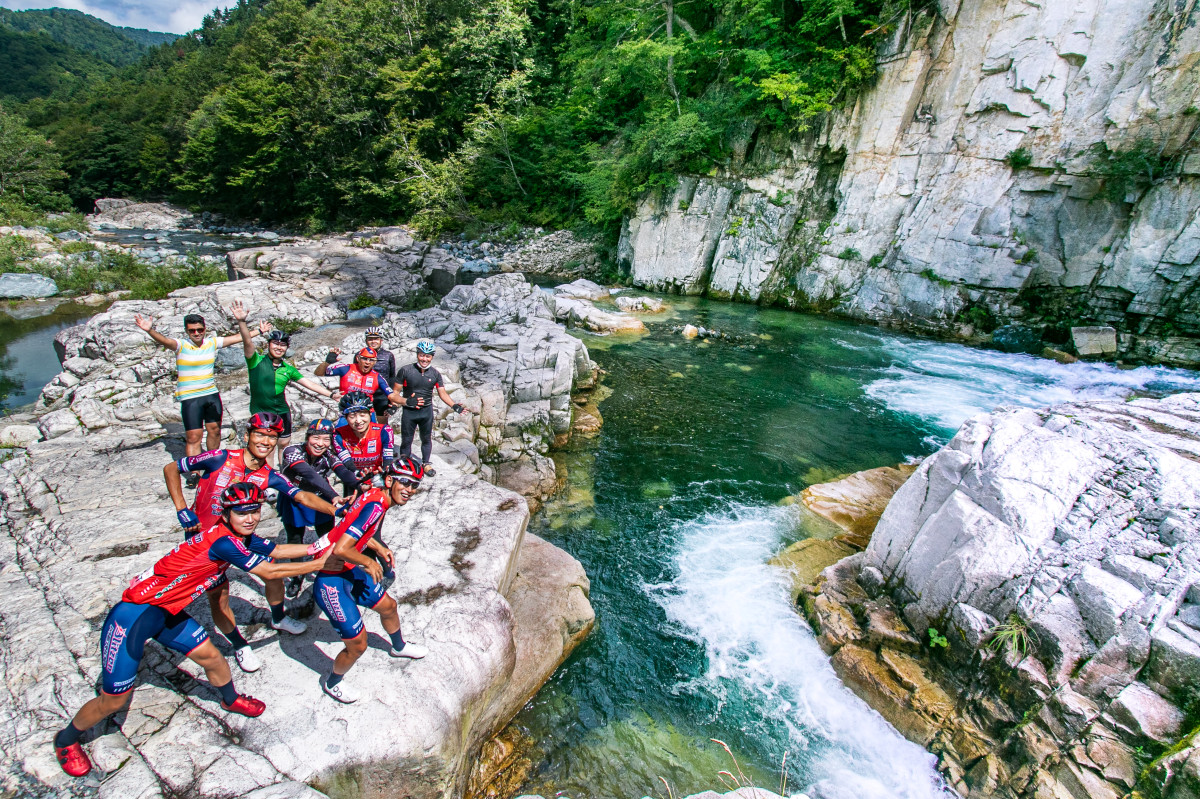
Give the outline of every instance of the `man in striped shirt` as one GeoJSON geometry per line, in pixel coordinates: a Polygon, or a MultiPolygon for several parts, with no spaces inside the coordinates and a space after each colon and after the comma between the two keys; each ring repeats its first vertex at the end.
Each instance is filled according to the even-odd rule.
{"type": "MultiPolygon", "coordinates": [[[[216,350],[243,342],[240,335],[220,336],[206,334],[207,329],[203,317],[198,314],[189,314],[183,317],[187,340],[179,340],[165,336],[154,329],[154,318],[135,315],[135,323],[155,341],[176,353],[178,380],[175,396],[179,400],[186,438],[186,455],[193,456],[201,454],[201,434],[207,432],[205,452],[219,449],[223,408],[216,384],[214,371],[216,350]]],[[[264,335],[270,326],[266,321],[260,323],[259,333],[264,335]]],[[[242,311],[242,303],[236,300],[232,306],[235,311],[242,311]]]]}

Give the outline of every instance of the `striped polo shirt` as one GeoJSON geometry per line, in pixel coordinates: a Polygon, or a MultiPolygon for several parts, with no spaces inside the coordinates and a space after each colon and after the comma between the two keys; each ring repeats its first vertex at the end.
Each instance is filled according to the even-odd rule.
{"type": "Polygon", "coordinates": [[[179,338],[179,348],[176,354],[176,360],[178,375],[178,383],[175,396],[179,401],[218,393],[215,381],[214,368],[217,349],[216,335],[207,336],[201,345],[197,346],[188,338],[179,338]]]}

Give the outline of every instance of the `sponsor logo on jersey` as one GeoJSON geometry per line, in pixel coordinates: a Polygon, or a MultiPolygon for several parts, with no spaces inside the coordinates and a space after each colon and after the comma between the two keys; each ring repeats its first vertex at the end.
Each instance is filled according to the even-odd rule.
{"type": "Polygon", "coordinates": [[[188,573],[182,573],[176,577],[169,583],[155,594],[154,599],[160,599],[172,589],[184,581],[189,576],[188,573]]]}
{"type": "Polygon", "coordinates": [[[367,451],[370,455],[376,453],[377,449],[377,440],[373,439],[367,442],[367,451]]]}

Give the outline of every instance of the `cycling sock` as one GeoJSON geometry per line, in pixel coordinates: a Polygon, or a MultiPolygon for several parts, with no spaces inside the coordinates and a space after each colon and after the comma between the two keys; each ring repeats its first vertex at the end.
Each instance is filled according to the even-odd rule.
{"type": "Polygon", "coordinates": [[[222,632],[222,633],[230,643],[235,650],[249,645],[249,643],[235,626],[233,630],[229,632],[222,632]]]}
{"type": "Polygon", "coordinates": [[[276,604],[272,604],[270,607],[272,622],[276,624],[282,622],[285,617],[285,607],[283,602],[276,604]]]}
{"type": "Polygon", "coordinates": [[[331,672],[326,681],[326,686],[331,688],[340,683],[344,675],[331,671],[331,672]]]}
{"type": "Polygon", "coordinates": [[[223,702],[228,705],[233,704],[237,699],[239,694],[235,688],[232,680],[221,686],[216,686],[221,695],[223,702]]]}
{"type": "Polygon", "coordinates": [[[56,734],[54,741],[56,748],[60,748],[69,746],[78,742],[83,733],[83,731],[77,729],[72,722],[56,734]]]}
{"type": "Polygon", "coordinates": [[[392,645],[392,647],[398,651],[403,649],[405,645],[401,630],[398,629],[395,633],[389,634],[392,645]]]}

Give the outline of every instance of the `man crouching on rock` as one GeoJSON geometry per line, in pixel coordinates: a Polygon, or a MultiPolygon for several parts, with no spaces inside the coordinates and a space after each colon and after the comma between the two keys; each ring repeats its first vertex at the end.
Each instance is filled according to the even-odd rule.
{"type": "MultiPolygon", "coordinates": [[[[248,424],[246,448],[241,450],[217,450],[185,457],[164,467],[164,480],[186,538],[205,530],[217,521],[221,513],[220,494],[226,486],[239,482],[249,482],[263,489],[273,489],[296,503],[328,515],[335,514],[335,506],[313,493],[301,490],[266,463],[275,448],[285,423],[277,414],[264,412],[253,415],[248,424]],[[183,491],[181,473],[198,472],[202,475],[192,507],[188,508],[183,491]]],[[[223,581],[208,594],[214,623],[233,647],[235,659],[244,672],[253,672],[261,668],[261,663],[238,628],[229,603],[229,585],[223,581]]],[[[296,635],[305,632],[306,624],[285,615],[283,583],[281,579],[266,580],[264,591],[271,613],[271,628],[296,635]]],[[[335,497],[334,502],[340,504],[341,498],[335,497]]]]}
{"type": "Polygon", "coordinates": [[[261,517],[262,491],[250,482],[236,482],[220,494],[221,515],[218,522],[203,533],[186,539],[149,569],[133,578],[118,603],[108,614],[101,632],[102,689],[100,695],[86,703],[55,739],[56,756],[65,773],[79,777],[91,772],[91,763],[78,740],[87,730],[124,707],[131,695],[146,641],[151,638],[197,663],[204,669],[209,682],[220,694],[222,709],[255,718],[263,713],[266,703],[235,691],[229,666],[202,627],[184,611],[195,599],[227,582],[225,573],[231,565],[269,581],[310,573],[323,566],[323,559],[306,562],[275,563],[270,556],[303,557],[307,548],[301,545],[277,545],[254,534],[261,517]]]}
{"type": "Polygon", "coordinates": [[[372,488],[355,498],[343,518],[332,531],[309,547],[309,553],[327,557],[326,565],[315,578],[314,599],[343,640],[345,648],[336,656],[331,673],[321,682],[324,692],[341,703],[352,703],[359,698],[358,692],[342,681],[343,677],[367,649],[367,635],[359,607],[368,607],[378,612],[391,642],[390,656],[418,659],[428,654],[425,646],[403,641],[396,602],[381,585],[384,567],[364,553],[368,548],[378,554],[391,570],[395,566],[392,552],[375,538],[391,505],[404,505],[416,492],[423,475],[423,466],[410,458],[400,458],[390,464],[384,478],[385,489],[372,488]]]}

